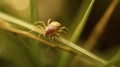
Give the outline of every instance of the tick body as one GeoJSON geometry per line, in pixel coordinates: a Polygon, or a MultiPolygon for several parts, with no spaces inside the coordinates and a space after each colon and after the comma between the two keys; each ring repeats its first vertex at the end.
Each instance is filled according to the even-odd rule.
{"type": "Polygon", "coordinates": [[[48,19],[47,25],[43,22],[38,22],[43,25],[41,26],[39,25],[40,28],[43,29],[44,33],[43,35],[46,36],[50,36],[48,37],[54,38],[58,36],[61,31],[62,33],[64,28],[65,29],[67,27],[62,27],[60,23],[56,21],[49,22],[52,20],[50,19],[48,19]]]}
{"type": "Polygon", "coordinates": [[[47,36],[53,37],[57,35],[58,32],[60,27],[61,27],[61,24],[59,22],[53,21],[55,22],[52,22],[46,27],[45,34],[47,36]]]}

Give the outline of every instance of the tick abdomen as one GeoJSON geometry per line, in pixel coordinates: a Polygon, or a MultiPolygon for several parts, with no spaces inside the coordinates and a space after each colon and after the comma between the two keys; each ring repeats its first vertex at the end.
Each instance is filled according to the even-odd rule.
{"type": "Polygon", "coordinates": [[[61,24],[55,21],[51,23],[46,27],[45,34],[45,35],[56,36],[56,34],[58,30],[61,26],[61,24]]]}

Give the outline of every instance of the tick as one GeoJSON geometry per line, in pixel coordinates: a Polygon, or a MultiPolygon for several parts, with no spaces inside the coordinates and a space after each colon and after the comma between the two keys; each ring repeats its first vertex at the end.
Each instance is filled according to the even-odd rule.
{"type": "Polygon", "coordinates": [[[53,38],[57,38],[55,37],[59,36],[59,33],[64,32],[66,32],[63,30],[67,28],[66,27],[61,25],[58,21],[51,21],[51,19],[48,19],[47,24],[45,22],[41,21],[36,24],[40,24],[39,25],[38,27],[42,29],[44,32],[44,34],[42,35],[47,36],[53,38]]]}

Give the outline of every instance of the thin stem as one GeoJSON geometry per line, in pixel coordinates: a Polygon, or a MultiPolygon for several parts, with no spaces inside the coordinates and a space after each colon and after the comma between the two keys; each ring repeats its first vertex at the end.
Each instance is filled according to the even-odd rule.
{"type": "MultiPolygon", "coordinates": [[[[69,47],[73,48],[71,49],[73,50],[69,50],[63,47],[61,46],[63,45],[57,46],[56,45],[49,43],[51,42],[48,42],[40,38],[39,39],[39,41],[38,38],[37,37],[30,33],[22,30],[17,29],[13,27],[10,27],[13,25],[8,24],[8,23],[1,20],[0,21],[0,27],[11,32],[12,32],[23,35],[27,37],[31,38],[35,40],[37,40],[40,42],[44,43],[49,46],[59,48],[64,50],[70,53],[77,54],[82,53],[88,56],[101,63],[105,64],[108,62],[104,60],[99,57],[98,57],[90,52],[84,49],[69,41],[63,38],[59,37],[56,39],[57,41],[61,42],[69,47]]],[[[15,18],[13,19],[13,17],[9,16],[7,16],[7,20],[6,17],[3,15],[2,15],[0,11],[0,18],[6,19],[4,20],[11,21],[12,22],[13,21],[13,23],[17,24],[21,26],[25,27],[29,29],[31,29],[31,27],[28,27],[27,23],[28,25],[29,23],[24,22],[15,18]],[[27,25],[22,25],[25,24],[27,25]],[[16,19],[16,23],[15,22],[16,19]],[[18,22],[19,20],[19,24],[18,22]]],[[[38,29],[35,31],[39,33],[39,30],[38,29]]]]}
{"type": "Polygon", "coordinates": [[[26,31],[20,30],[16,28],[12,27],[12,25],[5,21],[0,18],[0,28],[4,29],[8,31],[22,35],[23,35],[34,40],[38,40],[38,41],[46,44],[50,46],[55,46],[50,43],[40,38],[38,39],[39,38],[34,35],[26,31]]]}
{"type": "Polygon", "coordinates": [[[115,7],[116,7],[120,0],[112,0],[111,4],[110,5],[106,11],[103,16],[99,21],[99,23],[98,21],[92,32],[87,40],[85,45],[83,47],[88,50],[91,50],[95,45],[98,39],[103,32],[105,28],[105,27],[107,24],[112,14],[115,9],[115,7]]]}
{"type": "MultiPolygon", "coordinates": [[[[94,4],[95,0],[91,0],[91,2],[89,3],[89,6],[86,9],[84,9],[84,11],[82,10],[84,13],[83,13],[84,15],[82,16],[82,18],[80,18],[81,17],[81,13],[79,13],[79,15],[77,16],[77,19],[74,20],[78,20],[77,23],[80,23],[76,27],[75,31],[73,32],[72,37],[70,38],[70,41],[75,42],[78,40],[79,37],[80,37],[84,27],[84,28],[88,17],[90,13],[90,12],[94,4]],[[79,19],[80,19],[80,20],[79,19]]],[[[76,23],[76,21],[74,21],[76,23]]],[[[86,1],[83,1],[86,2],[86,1]]],[[[84,4],[84,3],[83,4],[84,4]]],[[[85,5],[84,5],[85,6],[85,5]]],[[[81,9],[80,10],[81,10],[81,9]]]]}
{"type": "MultiPolygon", "coordinates": [[[[88,17],[93,5],[95,0],[91,0],[89,1],[85,2],[87,1],[83,1],[83,2],[79,10],[78,9],[78,13],[75,15],[77,15],[74,21],[74,23],[71,27],[73,27],[73,26],[76,27],[73,32],[70,39],[71,42],[76,43],[76,42],[79,38],[80,37],[84,27],[85,27],[86,22],[88,17]],[[73,25],[75,24],[78,23],[76,26],[73,25]],[[81,10],[81,8],[82,8],[82,9],[81,10]]],[[[60,57],[60,62],[58,66],[61,67],[66,67],[71,56],[69,53],[65,52],[63,52],[61,58],[60,57]]],[[[69,47],[68,49],[70,49],[69,47]]]]}
{"type": "Polygon", "coordinates": [[[31,12],[31,21],[33,24],[36,20],[37,22],[37,0],[30,0],[31,12]]]}
{"type": "Polygon", "coordinates": [[[82,53],[86,55],[99,62],[103,64],[106,64],[108,62],[99,57],[84,49],[71,42],[66,40],[62,38],[58,38],[58,42],[59,41],[72,48],[75,50],[79,51],[78,55],[80,53],[82,53]]]}
{"type": "Polygon", "coordinates": [[[2,12],[0,12],[0,18],[10,22],[14,24],[16,24],[24,27],[28,29],[32,30],[41,34],[45,33],[40,29],[33,25],[28,23],[28,22],[23,21],[17,18],[11,16],[2,12]]]}

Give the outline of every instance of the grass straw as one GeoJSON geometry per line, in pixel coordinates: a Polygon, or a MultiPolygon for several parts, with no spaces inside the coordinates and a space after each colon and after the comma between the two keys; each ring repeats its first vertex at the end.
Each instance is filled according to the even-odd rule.
{"type": "Polygon", "coordinates": [[[29,24],[29,23],[19,19],[11,16],[0,11],[0,18],[14,24],[16,24],[26,28],[30,30],[32,30],[41,34],[44,32],[40,29],[31,24],[29,24]]]}
{"type": "Polygon", "coordinates": [[[107,24],[112,14],[115,9],[115,8],[119,2],[119,0],[112,0],[111,4],[110,5],[106,11],[103,16],[99,21],[94,28],[94,29],[89,37],[85,43],[86,43],[83,47],[88,50],[94,49],[93,48],[95,45],[97,41],[100,36],[104,31],[105,27],[107,24]]]}
{"type": "MultiPolygon", "coordinates": [[[[75,43],[78,39],[79,38],[86,23],[88,17],[93,5],[95,0],[91,0],[89,1],[83,1],[82,5],[78,12],[77,16],[74,21],[74,23],[79,23],[76,28],[74,32],[73,32],[71,37],[70,40],[71,42],[75,43]]],[[[65,52],[63,52],[61,58],[60,57],[60,62],[58,66],[59,67],[66,67],[71,56],[69,53],[65,52]]],[[[73,25],[74,25],[74,24],[73,23],[73,25]]],[[[69,49],[69,48],[68,47],[68,49],[69,49]]]]}
{"type": "Polygon", "coordinates": [[[99,62],[103,64],[106,64],[108,62],[99,57],[84,49],[69,41],[64,39],[65,38],[58,38],[58,42],[59,41],[68,46],[79,52],[79,53],[77,54],[82,53],[86,55],[99,62]]]}
{"type": "Polygon", "coordinates": [[[71,39],[70,37],[70,41],[75,42],[76,42],[81,35],[86,23],[87,19],[89,16],[91,10],[94,4],[95,0],[92,0],[89,2],[90,1],[86,2],[88,1],[83,1],[83,3],[81,4],[83,4],[79,10],[77,16],[74,21],[74,23],[79,23],[76,27],[74,32],[73,33],[71,39]]]}
{"type": "MultiPolygon", "coordinates": [[[[73,48],[73,52],[75,50],[79,52],[76,52],[77,54],[82,53],[88,56],[101,63],[105,64],[108,62],[104,60],[99,57],[98,57],[90,52],[84,49],[69,41],[63,38],[59,37],[57,40],[60,42],[61,42],[69,47],[73,48]]],[[[18,24],[18,19],[11,16],[9,16],[6,14],[1,14],[1,11],[0,14],[0,18],[1,18],[7,21],[11,22],[14,21],[12,22],[18,25],[23,26],[24,27],[30,25],[29,24],[30,23],[26,23],[20,20],[19,19],[19,23],[18,24]],[[27,24],[29,25],[26,25],[20,24],[22,23],[27,24]],[[7,17],[7,18],[3,16],[6,15],[7,17]],[[15,22],[16,19],[16,23],[15,22]],[[10,18],[11,18],[11,19],[10,20],[10,18]],[[13,20],[13,18],[14,18],[14,19],[13,20]]],[[[34,36],[30,34],[28,35],[24,32],[22,33],[22,32],[18,30],[18,32],[14,30],[14,32],[20,33],[20,34],[24,34],[24,35],[29,37],[33,36],[34,39],[34,36]]],[[[25,28],[31,29],[31,27],[27,27],[25,28]]],[[[37,30],[35,31],[39,33],[39,30],[37,30]]],[[[3,28],[6,28],[4,25],[3,28]]],[[[47,42],[43,41],[44,42],[47,44],[47,42]]],[[[7,28],[8,30],[11,28],[7,28]]],[[[68,49],[63,49],[66,50],[68,49]]],[[[27,31],[27,33],[28,33],[28,32],[27,31]]],[[[49,43],[48,42],[48,44],[49,44],[49,43]]],[[[54,47],[54,46],[53,45],[53,47],[54,47]]]]}
{"type": "MultiPolygon", "coordinates": [[[[41,51],[43,51],[42,47],[38,45],[42,44],[40,43],[38,43],[39,36],[40,34],[37,36],[37,40],[35,42],[33,41],[29,41],[32,45],[33,52],[32,50],[34,57],[38,62],[37,64],[41,66],[43,66],[43,65],[42,61],[43,62],[45,58],[44,56],[44,53],[41,53],[41,51]],[[35,46],[35,44],[36,44],[36,45],[35,46]]],[[[30,0],[31,12],[31,22],[34,23],[39,20],[36,18],[38,17],[37,14],[38,10],[37,12],[38,7],[36,6],[38,6],[37,3],[38,5],[37,1],[39,0],[30,0]]],[[[46,42],[45,41],[45,43],[46,43],[46,42]]]]}
{"type": "Polygon", "coordinates": [[[36,20],[37,22],[37,0],[30,0],[31,12],[31,21],[33,24],[36,20]]]}

